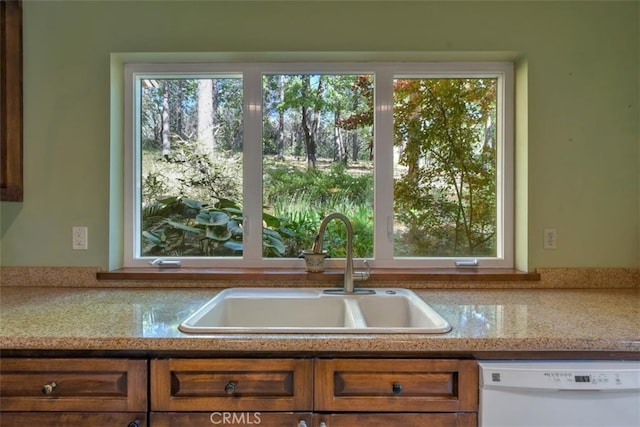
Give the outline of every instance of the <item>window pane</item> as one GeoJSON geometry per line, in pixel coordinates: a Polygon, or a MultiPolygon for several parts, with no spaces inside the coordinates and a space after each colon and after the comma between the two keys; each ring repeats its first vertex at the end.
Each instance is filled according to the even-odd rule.
{"type": "MultiPolygon", "coordinates": [[[[263,77],[263,202],[268,214],[278,219],[283,246],[278,251],[269,246],[271,236],[263,235],[264,256],[297,258],[300,252],[311,248],[321,220],[329,213],[338,212],[347,216],[354,226],[354,257],[371,257],[373,253],[373,75],[318,74],[270,74],[263,77]]],[[[344,225],[337,221],[328,224],[325,249],[333,257],[345,257],[346,235],[344,225]]]]}
{"type": "Polygon", "coordinates": [[[497,78],[396,78],[394,85],[394,257],[451,257],[482,256],[495,257],[497,252],[497,205],[496,198],[497,178],[496,167],[497,161],[496,100],[497,78]]]}
{"type": "Polygon", "coordinates": [[[196,78],[140,79],[139,139],[140,155],[140,256],[201,257],[224,256],[238,256],[242,254],[242,80],[239,76],[213,78],[196,78]]]}

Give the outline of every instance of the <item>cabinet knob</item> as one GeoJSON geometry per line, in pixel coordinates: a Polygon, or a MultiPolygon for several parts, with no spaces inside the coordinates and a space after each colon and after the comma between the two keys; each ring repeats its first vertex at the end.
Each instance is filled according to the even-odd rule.
{"type": "Polygon", "coordinates": [[[403,387],[401,383],[396,383],[398,382],[394,383],[393,382],[392,389],[393,394],[401,394],[403,391],[403,387]]]}
{"type": "Polygon", "coordinates": [[[52,384],[47,384],[42,387],[42,392],[44,395],[48,395],[52,394],[57,385],[55,382],[50,383],[52,384]]]}
{"type": "Polygon", "coordinates": [[[319,425],[319,427],[327,427],[327,424],[323,421],[321,421],[319,425]]]}
{"type": "Polygon", "coordinates": [[[300,420],[298,423],[297,427],[307,427],[307,424],[305,420],[300,420]]]}
{"type": "Polygon", "coordinates": [[[232,381],[225,386],[224,390],[227,395],[230,395],[234,393],[236,389],[236,383],[232,381]]]}
{"type": "Polygon", "coordinates": [[[140,427],[140,422],[139,420],[135,420],[130,423],[129,423],[127,427],[140,427]]]}

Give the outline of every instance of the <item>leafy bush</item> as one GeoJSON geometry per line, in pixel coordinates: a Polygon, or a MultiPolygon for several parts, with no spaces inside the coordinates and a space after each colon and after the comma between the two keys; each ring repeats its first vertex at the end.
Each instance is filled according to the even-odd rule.
{"type": "MultiPolygon", "coordinates": [[[[184,148],[165,158],[158,153],[145,157],[149,163],[144,169],[150,173],[145,174],[142,222],[142,256],[241,256],[243,248],[242,209],[240,203],[232,202],[239,198],[237,163],[232,157],[225,162],[217,162],[195,150],[184,148]]],[[[349,174],[342,163],[335,164],[326,170],[308,170],[297,167],[290,162],[280,162],[265,168],[265,203],[271,207],[263,211],[263,257],[298,257],[301,252],[311,248],[322,219],[331,212],[341,212],[351,219],[354,230],[354,255],[358,257],[372,256],[373,243],[372,196],[373,188],[373,173],[349,174]]],[[[328,225],[325,241],[332,257],[344,257],[346,249],[346,230],[341,223],[335,221],[328,225]]]]}
{"type": "Polygon", "coordinates": [[[178,195],[184,198],[214,202],[219,198],[238,200],[242,197],[241,182],[240,178],[242,166],[241,155],[213,154],[200,152],[195,143],[183,142],[168,155],[164,156],[158,151],[144,153],[142,196],[144,204],[151,203],[155,200],[164,198],[168,195],[178,195]]]}
{"type": "MultiPolygon", "coordinates": [[[[332,164],[329,170],[316,169],[310,170],[297,168],[289,163],[271,166],[265,170],[265,203],[271,206],[273,215],[279,218],[285,228],[291,231],[291,236],[285,239],[286,257],[297,257],[300,252],[311,248],[321,222],[324,217],[333,212],[338,212],[347,216],[352,223],[354,231],[353,249],[355,257],[371,257],[373,248],[373,208],[371,204],[373,197],[373,173],[357,175],[348,173],[343,163],[332,164]]],[[[325,238],[325,245],[331,257],[344,257],[346,253],[346,230],[343,224],[333,220],[327,227],[325,238]]]]}
{"type": "Polygon", "coordinates": [[[351,203],[364,205],[368,205],[373,198],[373,173],[367,173],[357,176],[347,173],[345,166],[341,163],[333,163],[328,171],[319,169],[303,170],[287,164],[280,164],[272,167],[266,168],[264,182],[264,199],[266,204],[275,204],[280,197],[291,200],[299,197],[301,190],[304,190],[305,198],[311,203],[307,208],[314,209],[329,205],[337,200],[347,200],[351,203]]]}
{"type": "MultiPolygon", "coordinates": [[[[368,205],[359,205],[340,200],[334,200],[326,206],[315,209],[310,209],[310,203],[307,196],[303,193],[298,196],[294,202],[282,200],[273,207],[274,213],[280,220],[283,227],[291,231],[291,235],[284,239],[286,250],[284,257],[296,257],[302,251],[311,249],[322,219],[327,215],[333,212],[338,212],[347,216],[351,221],[354,233],[353,244],[353,254],[357,257],[371,257],[373,246],[373,222],[372,207],[368,205]]],[[[324,238],[325,248],[331,257],[346,257],[346,229],[340,221],[333,221],[327,225],[324,238]]]]}
{"type": "MultiPolygon", "coordinates": [[[[213,206],[200,201],[178,197],[167,197],[156,201],[143,210],[142,238],[144,243],[142,255],[147,256],[241,256],[243,249],[242,210],[232,201],[220,198],[213,206]]],[[[289,236],[289,232],[283,228],[277,218],[265,213],[262,218],[266,225],[263,229],[263,254],[268,257],[278,257],[284,255],[285,249],[281,235],[289,236]]]]}

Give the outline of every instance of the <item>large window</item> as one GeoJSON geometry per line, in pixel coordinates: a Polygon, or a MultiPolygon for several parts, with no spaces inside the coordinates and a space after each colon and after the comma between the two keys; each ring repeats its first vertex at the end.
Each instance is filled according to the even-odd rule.
{"type": "MultiPolygon", "coordinates": [[[[202,63],[198,64],[129,64],[125,66],[126,193],[125,266],[147,265],[156,258],[178,259],[186,266],[262,266],[303,267],[299,253],[311,248],[322,218],[333,211],[350,217],[354,230],[354,255],[377,267],[453,267],[457,263],[476,263],[482,267],[513,267],[513,87],[512,65],[504,63],[202,63]]],[[[345,257],[346,230],[340,222],[330,222],[324,242],[332,264],[345,257]]]]}

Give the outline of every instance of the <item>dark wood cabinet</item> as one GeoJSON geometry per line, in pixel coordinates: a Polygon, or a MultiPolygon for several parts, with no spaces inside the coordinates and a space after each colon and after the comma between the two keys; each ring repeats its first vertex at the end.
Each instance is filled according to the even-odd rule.
{"type": "Polygon", "coordinates": [[[150,425],[153,427],[181,427],[227,425],[259,427],[313,427],[312,414],[308,412],[255,412],[251,411],[235,412],[226,412],[212,411],[210,412],[152,412],[150,415],[150,425]]]}
{"type": "Polygon", "coordinates": [[[222,425],[280,427],[349,427],[361,425],[372,427],[473,427],[477,426],[478,396],[478,369],[476,360],[436,359],[351,358],[201,358],[135,359],[113,358],[28,358],[0,358],[0,427],[35,425],[47,427],[113,426],[136,427],[176,427],[200,425],[222,425]]]}
{"type": "Polygon", "coordinates": [[[22,7],[21,0],[1,0],[0,5],[0,201],[23,201],[23,118],[22,77],[22,7]]]}
{"type": "Polygon", "coordinates": [[[333,412],[369,412],[373,411],[386,412],[472,412],[477,411],[478,400],[477,396],[478,374],[477,364],[475,360],[403,359],[318,359],[315,366],[315,390],[314,409],[318,411],[333,412]]]}
{"type": "Polygon", "coordinates": [[[29,425],[48,426],[74,426],[103,425],[133,427],[145,427],[147,423],[147,395],[148,373],[146,360],[116,359],[59,359],[37,358],[1,358],[0,363],[0,407],[2,411],[0,418],[0,426],[4,427],[29,425]]]}
{"type": "Polygon", "coordinates": [[[477,413],[422,413],[347,413],[319,414],[315,416],[313,427],[352,427],[356,426],[379,427],[477,427],[477,413]]]}
{"type": "Polygon", "coordinates": [[[398,426],[473,427],[477,425],[478,396],[478,368],[475,360],[433,359],[319,359],[171,359],[151,361],[151,424],[155,427],[174,427],[206,424],[225,423],[243,426],[252,425],[306,427],[398,426]]]}
{"type": "Polygon", "coordinates": [[[222,411],[226,412],[239,411],[311,411],[313,406],[313,361],[309,359],[167,359],[151,361],[151,411],[222,411]]]}

